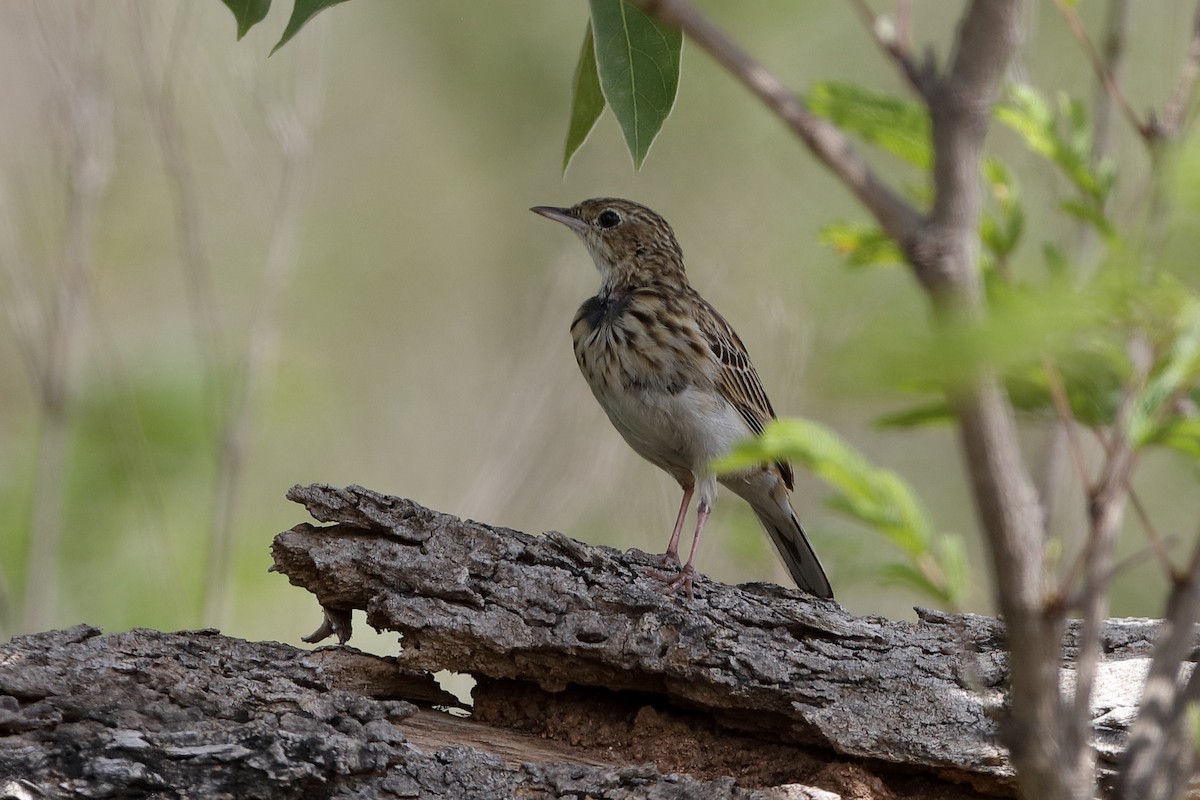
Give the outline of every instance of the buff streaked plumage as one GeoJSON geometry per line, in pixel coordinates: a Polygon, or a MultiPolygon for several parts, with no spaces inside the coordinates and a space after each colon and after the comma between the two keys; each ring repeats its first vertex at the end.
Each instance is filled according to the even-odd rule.
{"type": "Polygon", "coordinates": [[[789,501],[794,475],[787,463],[766,464],[734,474],[713,475],[708,465],[742,439],[761,433],[775,413],[743,343],[729,324],[687,281],[681,249],[669,224],[644,205],[616,198],[595,198],[569,208],[535,207],[533,211],[568,226],[584,242],[602,276],[599,292],[581,305],[570,327],[578,367],[612,423],[637,453],[673,476],[685,493],[663,561],[678,566],[678,544],[690,498],[698,491],[697,522],[689,557],[667,587],[684,586],[691,597],[696,547],[715,498],[717,481],[750,503],[799,587],[819,597],[832,597],[832,589],[789,501]]]}

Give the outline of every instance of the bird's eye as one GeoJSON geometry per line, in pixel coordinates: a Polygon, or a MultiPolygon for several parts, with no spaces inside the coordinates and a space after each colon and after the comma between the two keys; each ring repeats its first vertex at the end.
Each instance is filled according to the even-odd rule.
{"type": "Polygon", "coordinates": [[[618,213],[610,209],[606,209],[601,212],[597,218],[597,223],[601,228],[608,229],[613,228],[621,222],[621,218],[618,213]]]}

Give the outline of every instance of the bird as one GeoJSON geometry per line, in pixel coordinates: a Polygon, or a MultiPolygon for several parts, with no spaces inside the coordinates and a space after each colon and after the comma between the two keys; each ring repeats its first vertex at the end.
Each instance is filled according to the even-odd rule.
{"type": "Polygon", "coordinates": [[[644,205],[620,198],[592,198],[570,207],[534,206],[530,211],[566,226],[582,240],[601,276],[600,289],[580,306],[571,324],[574,355],[584,378],[615,428],[636,453],[674,478],[684,493],[666,552],[656,557],[661,565],[678,569],[673,575],[656,572],[668,594],[683,586],[692,601],[697,547],[716,498],[718,482],[749,503],[799,589],[817,597],[833,599],[832,588],[789,500],[795,479],[790,463],[780,461],[715,475],[710,462],[729,453],[736,442],[761,434],[775,413],[743,343],[728,322],[691,286],[685,271],[683,253],[672,228],[663,217],[644,205]],[[688,558],[681,566],[678,551],[684,523],[693,496],[697,497],[696,522],[688,558]]]}

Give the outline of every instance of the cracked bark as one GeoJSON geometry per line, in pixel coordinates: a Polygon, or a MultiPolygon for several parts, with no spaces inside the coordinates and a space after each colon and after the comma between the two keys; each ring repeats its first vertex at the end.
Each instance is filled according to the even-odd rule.
{"type": "MultiPolygon", "coordinates": [[[[243,642],[208,631],[169,634],[147,631],[103,635],[89,626],[17,638],[0,649],[0,789],[83,796],[404,797],[751,797],[956,798],[1017,793],[1007,752],[998,740],[995,717],[1006,702],[1005,628],[993,618],[922,611],[916,623],[852,616],[835,604],[769,584],[724,585],[700,578],[694,603],[658,594],[652,564],[640,556],[589,546],[553,532],[538,536],[464,520],[358,487],[313,485],[288,493],[326,527],[304,523],[274,538],[274,568],[311,592],[348,638],[350,614],[364,610],[369,625],[401,634],[397,655],[385,660],[343,646],[306,651],[279,644],[243,642]],[[429,673],[443,668],[471,674],[478,680],[469,719],[444,712],[457,702],[435,687],[429,673]]],[[[1101,630],[1105,657],[1097,669],[1092,742],[1105,769],[1118,759],[1150,658],[1157,624],[1146,620],[1109,620],[1101,630]]],[[[1064,679],[1070,681],[1076,629],[1067,628],[1064,679]]]]}

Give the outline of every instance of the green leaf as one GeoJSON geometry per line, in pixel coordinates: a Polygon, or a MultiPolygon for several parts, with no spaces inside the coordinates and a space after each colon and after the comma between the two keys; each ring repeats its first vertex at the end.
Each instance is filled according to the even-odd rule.
{"type": "Polygon", "coordinates": [[[1200,301],[1189,298],[1178,314],[1176,330],[1167,359],[1154,372],[1134,401],[1129,424],[1129,438],[1135,447],[1149,443],[1159,436],[1163,426],[1171,424],[1167,417],[1171,409],[1164,408],[1165,404],[1185,390],[1200,377],[1200,301]]]}
{"type": "Polygon", "coordinates": [[[903,549],[910,552],[923,548],[932,538],[931,527],[919,502],[905,483],[894,472],[876,467],[827,428],[808,419],[773,420],[760,437],[740,443],[731,454],[712,465],[720,472],[734,471],[772,460],[796,460],[837,490],[830,500],[831,505],[858,519],[882,530],[903,549]]]}
{"type": "Polygon", "coordinates": [[[264,19],[269,11],[271,0],[222,0],[234,15],[237,25],[237,39],[241,40],[253,26],[264,19]]]}
{"type": "Polygon", "coordinates": [[[931,127],[928,113],[922,105],[888,94],[874,91],[854,84],[838,82],[820,82],[812,87],[805,100],[807,106],[812,113],[830,120],[839,126],[922,170],[928,170],[932,163],[930,140],[931,127]]]}
{"type": "Polygon", "coordinates": [[[1060,209],[1069,215],[1092,225],[1105,239],[1112,240],[1116,238],[1116,231],[1101,209],[1092,202],[1081,200],[1064,200],[1059,205],[1060,209]]]}
{"type": "Polygon", "coordinates": [[[672,109],[677,95],[681,59],[682,35],[678,30],[659,23],[626,0],[590,0],[591,20],[600,86],[621,127],[636,170],[640,168],[650,147],[672,109]]]}
{"type": "Polygon", "coordinates": [[[718,473],[733,472],[769,461],[796,460],[835,489],[827,501],[830,506],[879,531],[907,556],[911,564],[888,567],[896,577],[941,600],[958,603],[966,585],[961,543],[946,535],[936,535],[921,503],[906,482],[896,473],[875,466],[826,427],[809,420],[787,419],[770,422],[761,436],[738,444],[730,455],[715,462],[712,466],[718,473]]]}
{"type": "Polygon", "coordinates": [[[936,401],[931,403],[922,405],[885,415],[875,420],[874,424],[878,427],[886,429],[903,429],[948,422],[954,420],[954,414],[948,403],[944,401],[936,401]]]}
{"type": "Polygon", "coordinates": [[[605,101],[600,85],[597,70],[592,28],[589,20],[574,77],[571,114],[565,149],[562,169],[565,173],[573,156],[586,140],[605,107],[605,101]]]}
{"type": "Polygon", "coordinates": [[[823,227],[818,235],[821,243],[831,246],[851,267],[904,264],[905,259],[898,246],[876,225],[852,222],[836,222],[823,227]]]}
{"type": "Polygon", "coordinates": [[[294,37],[306,23],[312,19],[316,14],[325,9],[345,1],[346,0],[295,0],[293,11],[282,36],[270,53],[273,54],[294,37]]]}
{"type": "Polygon", "coordinates": [[[1192,418],[1175,419],[1160,427],[1152,439],[1147,440],[1147,444],[1157,444],[1174,450],[1200,462],[1200,419],[1192,418]]]}
{"type": "Polygon", "coordinates": [[[1018,133],[1030,149],[1054,163],[1078,190],[1098,207],[1102,207],[1113,186],[1115,167],[1106,160],[1093,165],[1091,155],[1093,135],[1091,120],[1085,105],[1081,101],[1061,94],[1056,108],[1039,92],[1030,85],[1012,85],[1005,100],[997,105],[994,112],[996,119],[1018,133]]]}
{"type": "Polygon", "coordinates": [[[990,156],[983,164],[983,175],[989,187],[996,209],[994,213],[989,210],[982,219],[980,233],[984,245],[998,261],[1005,261],[1016,248],[1024,231],[1025,219],[1019,186],[1003,162],[990,156]]]}
{"type": "Polygon", "coordinates": [[[994,112],[996,119],[1018,133],[1024,140],[1029,149],[1045,157],[1053,159],[1056,151],[1055,123],[1053,110],[1040,92],[1025,84],[1015,84],[1009,88],[1008,97],[996,106],[994,112]]]}
{"type": "Polygon", "coordinates": [[[1069,264],[1067,258],[1062,249],[1056,244],[1047,242],[1043,245],[1042,254],[1050,277],[1056,280],[1060,280],[1066,278],[1069,273],[1069,264]]]}

